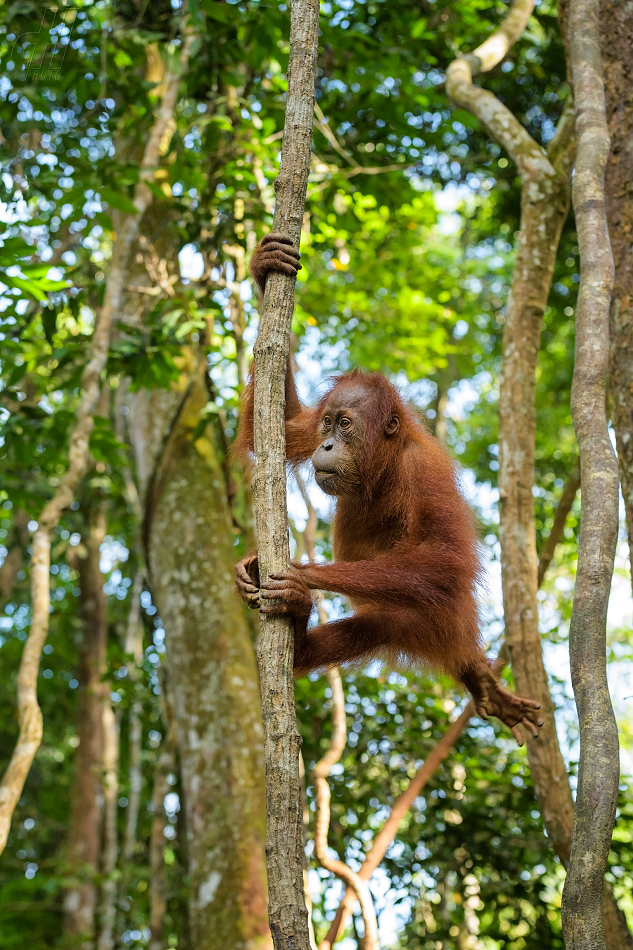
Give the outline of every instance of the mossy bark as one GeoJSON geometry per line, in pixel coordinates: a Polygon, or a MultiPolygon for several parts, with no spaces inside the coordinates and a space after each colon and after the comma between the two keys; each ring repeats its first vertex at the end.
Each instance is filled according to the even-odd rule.
{"type": "Polygon", "coordinates": [[[265,836],[264,785],[259,693],[254,651],[244,613],[233,586],[233,537],[222,471],[210,430],[196,437],[200,413],[207,400],[204,378],[205,368],[203,360],[183,376],[174,391],[138,395],[132,405],[132,430],[140,474],[145,484],[145,536],[151,585],[165,629],[170,690],[186,807],[190,886],[189,913],[193,950],[251,950],[271,944],[267,920],[264,844],[265,836]]]}

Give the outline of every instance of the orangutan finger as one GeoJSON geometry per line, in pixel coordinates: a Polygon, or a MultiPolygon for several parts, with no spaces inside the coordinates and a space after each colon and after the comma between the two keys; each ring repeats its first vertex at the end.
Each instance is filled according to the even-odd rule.
{"type": "Polygon", "coordinates": [[[266,582],[261,585],[262,589],[272,589],[270,590],[280,589],[288,585],[292,580],[290,576],[281,574],[271,574],[266,582]]]}
{"type": "Polygon", "coordinates": [[[523,705],[532,709],[540,710],[541,706],[538,702],[529,699],[521,698],[520,702],[521,701],[523,705]]]}
{"type": "Polygon", "coordinates": [[[524,738],[517,725],[511,727],[511,731],[518,745],[521,747],[524,745],[524,738]]]}
{"type": "Polygon", "coordinates": [[[262,252],[259,259],[261,263],[265,263],[270,266],[273,262],[282,261],[291,265],[297,269],[301,269],[301,265],[299,262],[300,255],[294,249],[278,244],[269,244],[262,252]]]}
{"type": "Polygon", "coordinates": [[[291,238],[286,235],[275,233],[269,233],[262,238],[261,245],[263,246],[268,245],[274,242],[289,246],[293,249],[293,243],[291,238]]]}
{"type": "Polygon", "coordinates": [[[530,732],[534,738],[538,738],[539,732],[537,726],[526,717],[524,716],[521,721],[524,728],[530,732]]]}
{"type": "Polygon", "coordinates": [[[241,564],[235,565],[235,571],[238,581],[246,585],[253,585],[253,580],[249,573],[243,568],[241,564]]]}
{"type": "Polygon", "coordinates": [[[237,579],[235,582],[236,587],[241,596],[245,596],[249,595],[258,594],[259,590],[255,585],[241,581],[241,579],[237,579]]]}

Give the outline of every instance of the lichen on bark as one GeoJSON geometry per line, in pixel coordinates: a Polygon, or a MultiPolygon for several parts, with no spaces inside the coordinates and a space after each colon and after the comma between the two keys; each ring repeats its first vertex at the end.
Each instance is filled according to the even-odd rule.
{"type": "Polygon", "coordinates": [[[148,562],[152,588],[165,630],[170,689],[184,792],[190,883],[189,917],[194,950],[256,950],[270,945],[265,893],[263,767],[257,674],[253,646],[242,607],[233,590],[234,547],[224,480],[213,439],[208,432],[193,438],[207,397],[204,381],[205,364],[201,362],[181,381],[180,392],[165,392],[158,402],[149,394],[141,394],[133,401],[133,429],[137,451],[145,453],[138,468],[155,474],[147,480],[146,509],[151,518],[146,528],[148,562]],[[166,442],[157,436],[171,432],[166,442]],[[160,450],[154,463],[152,448],[160,450]]]}

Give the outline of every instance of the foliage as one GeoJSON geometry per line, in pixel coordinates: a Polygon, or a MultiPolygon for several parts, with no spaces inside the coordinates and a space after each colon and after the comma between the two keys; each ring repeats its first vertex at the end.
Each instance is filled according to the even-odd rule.
{"type": "MultiPolygon", "coordinates": [[[[126,948],[148,945],[150,795],[163,731],[158,699],[165,631],[144,588],[145,649],[138,679],[121,645],[134,576],[144,556],[134,493],[135,468],[126,427],[125,392],[169,390],[194,346],[202,346],[209,364],[209,402],[199,425],[211,427],[223,456],[234,432],[240,383],[257,327],[257,310],[245,280],[247,256],[270,224],[284,103],[288,13],[284,2],[198,0],[189,5],[198,39],[178,102],[174,138],[150,182],[159,225],[141,250],[148,279],[128,289],[145,301],[140,319],[117,327],[91,446],[92,462],[78,498],[54,535],[52,632],[38,680],[46,732],[0,867],[0,949],[62,947],[62,898],[67,879],[63,858],[76,743],[77,573],[69,566],[92,504],[104,505],[109,533],[102,549],[110,628],[108,674],[122,735],[119,831],[129,803],[128,728],[131,704],[141,701],[143,786],[137,850],[130,866],[121,865],[117,929],[126,948]]],[[[295,322],[302,386],[310,393],[324,375],[355,365],[386,372],[405,389],[433,429],[444,424],[449,448],[464,467],[492,560],[496,553],[497,391],[501,336],[519,212],[516,169],[468,115],[447,103],[442,70],[458,51],[471,50],[489,33],[507,6],[500,0],[434,1],[403,6],[393,0],[323,2],[317,100],[330,132],[317,125],[295,322]]],[[[177,3],[77,2],[58,15],[31,0],[3,2],[0,31],[1,211],[5,229],[0,249],[1,555],[8,554],[20,512],[35,520],[65,468],[80,379],[120,220],[129,213],[141,150],[154,116],[163,66],[177,56],[177,3]],[[48,42],[51,68],[37,65],[48,42]]],[[[562,871],[550,851],[535,804],[525,757],[503,734],[475,721],[415,804],[374,883],[384,942],[416,948],[457,947],[475,933],[487,948],[562,948],[558,913],[562,871]]],[[[438,740],[461,700],[448,681],[371,670],[346,674],[349,743],[333,778],[331,846],[354,867],[406,781],[438,740]]],[[[537,383],[538,419],[535,500],[540,546],[546,539],[564,483],[577,459],[569,407],[578,249],[572,220],[566,225],[546,316],[537,383]]],[[[543,0],[525,37],[486,81],[540,141],[548,141],[567,95],[564,60],[554,6],[543,0]]],[[[0,625],[0,647],[5,674],[0,690],[0,761],[7,762],[15,738],[15,676],[30,617],[26,551],[0,625]]],[[[173,776],[165,840],[168,887],[167,933],[170,946],[186,947],[186,849],[178,816],[178,778],[173,776]]],[[[574,509],[543,595],[543,628],[549,642],[564,645],[571,604],[578,511],[574,509]]],[[[331,728],[325,681],[301,680],[296,693],[308,772],[327,744],[331,728]]],[[[624,784],[610,871],[620,894],[633,891],[633,792],[624,784]]],[[[318,936],[326,931],[340,886],[310,863],[318,936]]],[[[233,507],[236,552],[248,544],[248,500],[241,475],[231,469],[233,507]]],[[[559,664],[554,670],[569,754],[576,756],[573,720],[559,664]]],[[[612,639],[614,670],[631,658],[623,619],[612,639]]],[[[320,519],[318,546],[328,556],[328,525],[320,519]]],[[[498,620],[498,605],[485,604],[487,616],[498,620]]]]}

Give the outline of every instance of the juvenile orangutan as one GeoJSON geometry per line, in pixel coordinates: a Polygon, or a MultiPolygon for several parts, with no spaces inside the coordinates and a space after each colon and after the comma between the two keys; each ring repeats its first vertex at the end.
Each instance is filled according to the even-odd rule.
{"type": "MultiPolygon", "coordinates": [[[[536,738],[542,723],[537,703],[508,692],[499,684],[482,650],[475,590],[481,570],[478,539],[472,513],[459,490],[454,464],[383,375],[354,372],[341,376],[313,409],[300,404],[290,364],[286,374],[286,446],[288,462],[298,464],[311,459],[318,486],[337,500],[333,528],[333,563],[294,563],[287,572],[271,574],[266,585],[260,585],[256,553],[236,564],[237,589],[248,605],[265,613],[291,614],[295,630],[295,669],[297,676],[319,668],[378,658],[392,664],[425,664],[449,673],[472,693],[479,716],[497,716],[510,728],[520,746],[524,741],[519,725],[536,738]],[[313,606],[311,589],[345,594],[355,609],[352,617],[307,628],[313,606]]],[[[250,270],[262,294],[268,272],[279,270],[296,277],[300,258],[287,237],[268,235],[254,253],[250,270]]],[[[243,457],[253,450],[253,381],[246,391],[237,442],[237,452],[243,457]]]]}

